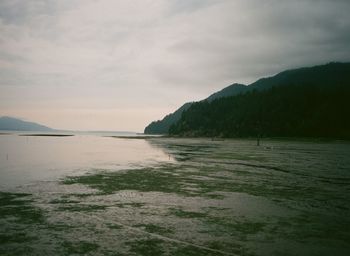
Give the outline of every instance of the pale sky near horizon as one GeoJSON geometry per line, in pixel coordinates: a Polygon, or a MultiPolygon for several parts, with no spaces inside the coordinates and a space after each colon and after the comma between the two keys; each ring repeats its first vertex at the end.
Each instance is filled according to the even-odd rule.
{"type": "Polygon", "coordinates": [[[268,0],[141,0],[137,1],[97,0],[0,0],[0,116],[6,115],[40,123],[58,129],[135,131],[140,133],[149,122],[162,118],[188,101],[201,100],[210,94],[236,82],[248,84],[263,76],[268,76],[290,68],[323,64],[333,61],[350,62],[350,0],[298,0],[294,1],[268,0]]]}

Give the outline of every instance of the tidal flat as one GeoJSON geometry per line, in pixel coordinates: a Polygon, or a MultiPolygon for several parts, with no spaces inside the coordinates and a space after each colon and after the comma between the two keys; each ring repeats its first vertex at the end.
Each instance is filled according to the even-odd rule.
{"type": "MultiPolygon", "coordinates": [[[[63,151],[71,148],[80,139],[84,149],[75,148],[76,153],[56,155],[60,162],[66,162],[58,167],[65,170],[42,179],[34,175],[36,167],[49,170],[48,166],[56,164],[50,157],[48,163],[29,166],[25,162],[15,168],[15,162],[1,164],[2,176],[8,168],[18,174],[26,165],[33,179],[11,186],[2,185],[1,198],[0,255],[349,255],[350,248],[350,144],[346,142],[323,142],[263,140],[258,148],[254,140],[235,140],[213,141],[208,139],[154,138],[135,140],[119,138],[89,138],[76,136],[64,138],[37,138],[33,141],[14,140],[27,146],[54,145],[58,142],[63,151]],[[71,159],[71,154],[87,156],[77,161],[71,159]]],[[[12,151],[9,159],[15,158],[12,151]]]]}

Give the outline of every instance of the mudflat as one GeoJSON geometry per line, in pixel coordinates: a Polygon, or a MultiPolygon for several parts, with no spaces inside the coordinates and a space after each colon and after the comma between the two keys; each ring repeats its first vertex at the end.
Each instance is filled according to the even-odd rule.
{"type": "MultiPolygon", "coordinates": [[[[129,165],[119,167],[96,165],[92,168],[87,164],[83,173],[66,173],[58,179],[44,180],[20,186],[0,193],[1,210],[0,253],[21,255],[43,253],[54,255],[225,255],[347,255],[350,249],[349,241],[350,211],[349,199],[350,176],[350,144],[341,142],[262,141],[258,148],[254,140],[235,140],[215,141],[204,139],[158,138],[143,140],[129,140],[114,138],[103,138],[103,143],[114,143],[135,154],[129,165]],[[143,154],[153,151],[159,153],[143,158],[143,154]],[[154,160],[146,162],[150,157],[154,160]]],[[[106,159],[113,164],[113,157],[106,159]]],[[[66,138],[67,143],[74,138],[66,138]]]]}

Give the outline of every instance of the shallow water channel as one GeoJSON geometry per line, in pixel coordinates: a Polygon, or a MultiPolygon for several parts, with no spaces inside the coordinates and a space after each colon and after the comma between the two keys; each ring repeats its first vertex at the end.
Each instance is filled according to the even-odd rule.
{"type": "Polygon", "coordinates": [[[350,144],[342,142],[307,142],[264,140],[258,148],[254,140],[234,140],[214,141],[207,139],[153,138],[145,139],[127,139],[96,136],[50,137],[30,137],[14,135],[1,135],[0,140],[0,255],[350,255],[350,144]]]}

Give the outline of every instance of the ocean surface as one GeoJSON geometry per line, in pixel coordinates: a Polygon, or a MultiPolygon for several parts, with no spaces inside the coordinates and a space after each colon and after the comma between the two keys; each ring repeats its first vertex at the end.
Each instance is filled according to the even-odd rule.
{"type": "Polygon", "coordinates": [[[0,189],[4,190],[13,188],[17,186],[40,181],[45,181],[56,180],[67,175],[72,175],[76,173],[83,173],[94,168],[115,170],[149,164],[155,161],[161,161],[166,157],[162,150],[153,148],[146,140],[128,140],[111,138],[110,136],[127,136],[138,137],[139,135],[135,133],[124,132],[120,133],[116,132],[50,132],[46,133],[40,132],[7,132],[11,134],[0,135],[0,189]],[[66,137],[46,136],[36,136],[39,135],[75,135],[66,137]]]}
{"type": "Polygon", "coordinates": [[[68,137],[36,136],[31,132],[11,133],[0,134],[0,255],[349,255],[350,249],[350,142],[335,141],[262,140],[259,148],[254,140],[224,140],[167,138],[153,137],[145,138],[133,133],[73,132],[63,133],[68,137]]]}

